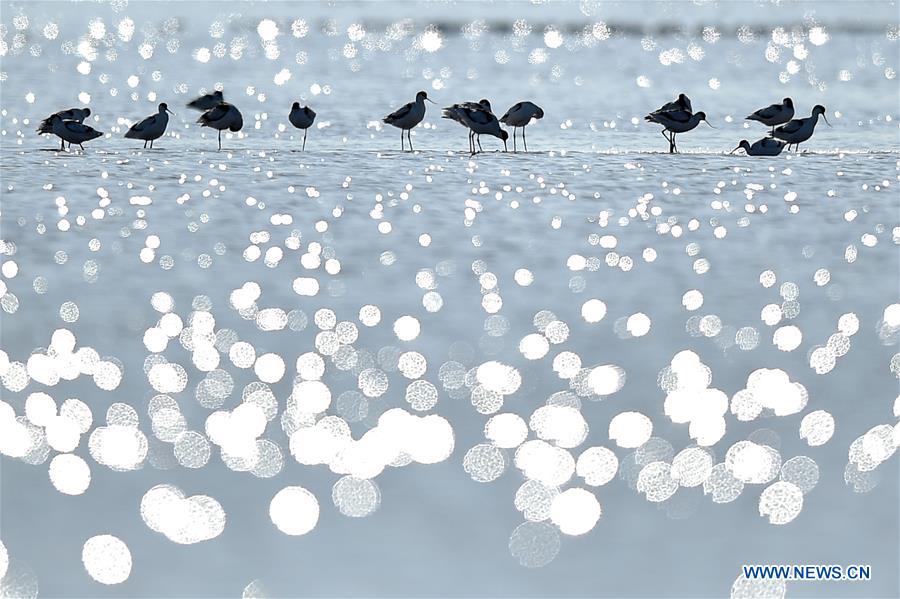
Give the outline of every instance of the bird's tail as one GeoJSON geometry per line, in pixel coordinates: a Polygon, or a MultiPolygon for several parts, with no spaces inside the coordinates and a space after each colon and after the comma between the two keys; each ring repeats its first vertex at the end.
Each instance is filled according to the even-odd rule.
{"type": "Polygon", "coordinates": [[[47,134],[52,133],[52,126],[49,118],[44,118],[46,119],[42,120],[37,130],[36,131],[40,134],[47,134]]]}
{"type": "Polygon", "coordinates": [[[392,117],[388,116],[387,116],[382,119],[383,124],[384,123],[387,124],[391,124],[393,121],[392,117]]]}

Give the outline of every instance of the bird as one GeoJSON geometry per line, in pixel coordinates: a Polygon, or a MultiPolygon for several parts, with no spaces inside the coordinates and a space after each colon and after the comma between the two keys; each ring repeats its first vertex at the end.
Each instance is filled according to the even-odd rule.
{"type": "Polygon", "coordinates": [[[665,104],[651,114],[675,111],[687,111],[688,113],[692,113],[692,107],[690,99],[684,93],[680,93],[677,98],[673,101],[665,104]]]}
{"type": "Polygon", "coordinates": [[[158,106],[158,113],[150,116],[132,125],[125,134],[125,138],[138,139],[144,140],[144,147],[146,150],[148,141],[152,150],[153,145],[153,141],[161,137],[165,132],[169,119],[168,114],[176,115],[169,110],[166,103],[160,103],[158,106]]]}
{"type": "Polygon", "coordinates": [[[792,98],[784,98],[781,104],[774,104],[758,110],[746,117],[746,120],[751,120],[760,122],[771,127],[773,133],[775,127],[786,123],[792,119],[794,115],[794,108],[792,98]]]}
{"type": "Polygon", "coordinates": [[[227,129],[233,132],[241,131],[243,124],[243,120],[240,111],[232,104],[225,102],[220,102],[219,104],[203,113],[197,121],[201,126],[210,127],[218,130],[218,149],[221,150],[221,134],[222,130],[227,129]]]}
{"type": "Polygon", "coordinates": [[[737,148],[730,152],[733,153],[743,148],[748,156],[776,156],[780,154],[785,147],[785,143],[769,136],[755,141],[752,145],[746,140],[741,140],[737,148]]]}
{"type": "Polygon", "coordinates": [[[212,94],[208,94],[197,97],[186,105],[189,108],[201,111],[206,111],[213,108],[224,101],[223,92],[220,90],[215,90],[212,94]]]}
{"type": "Polygon", "coordinates": [[[673,110],[675,111],[654,112],[646,116],[645,120],[657,123],[663,125],[664,129],[661,134],[670,142],[669,153],[677,153],[677,146],[675,142],[675,134],[692,130],[702,121],[714,129],[706,120],[706,116],[704,112],[699,112],[695,114],[685,110],[673,110]],[[670,135],[666,136],[666,131],[670,131],[670,135]]]}
{"type": "Polygon", "coordinates": [[[516,131],[520,126],[523,131],[523,142],[525,145],[525,150],[527,153],[527,142],[525,139],[525,127],[534,119],[542,119],[544,115],[543,109],[529,101],[515,103],[500,119],[500,122],[513,127],[514,152],[516,152],[516,131]]]}
{"type": "MultiPolygon", "coordinates": [[[[457,106],[454,110],[445,109],[443,116],[454,120],[460,119],[465,125],[471,129],[477,141],[478,149],[483,152],[480,142],[480,135],[487,134],[500,138],[504,143],[504,151],[508,151],[506,143],[509,137],[508,133],[500,127],[499,119],[491,112],[482,108],[478,108],[461,106],[457,106]]],[[[474,156],[475,152],[473,145],[472,153],[474,156]]]]}
{"type": "Polygon", "coordinates": [[[490,101],[486,99],[482,99],[477,102],[465,102],[453,105],[444,109],[442,113],[442,118],[447,118],[457,122],[468,130],[469,146],[470,153],[474,153],[474,133],[463,120],[461,116],[457,114],[457,110],[464,107],[474,109],[482,109],[492,111],[490,101]]]}
{"type": "Polygon", "coordinates": [[[40,134],[53,134],[51,121],[53,116],[58,116],[64,121],[69,120],[81,123],[90,116],[91,112],[90,108],[86,107],[82,108],[72,108],[57,112],[42,120],[37,131],[40,134]]]}
{"type": "Polygon", "coordinates": [[[423,120],[425,113],[425,101],[434,102],[428,98],[426,91],[419,91],[414,102],[407,103],[397,110],[383,118],[384,123],[392,125],[401,129],[401,152],[404,148],[403,134],[405,130],[410,146],[410,151],[413,151],[411,139],[409,131],[417,125],[423,120]]]}
{"type": "Polygon", "coordinates": [[[830,125],[825,114],[826,110],[823,105],[816,105],[813,109],[810,117],[792,120],[774,130],[773,136],[786,142],[789,150],[791,145],[794,145],[797,151],[799,148],[799,144],[811,139],[820,114],[825,120],[826,124],[830,125]]]}
{"type": "Polygon", "coordinates": [[[102,132],[96,130],[89,126],[73,120],[63,120],[59,115],[55,114],[50,117],[51,121],[52,133],[61,139],[61,150],[65,150],[65,142],[69,142],[70,146],[75,143],[84,151],[82,144],[85,142],[103,136],[102,132]]]}
{"type": "Polygon", "coordinates": [[[289,114],[289,122],[295,127],[304,131],[302,149],[305,150],[306,137],[308,128],[312,126],[316,116],[315,112],[307,106],[301,108],[299,102],[293,102],[291,110],[289,114]]]}

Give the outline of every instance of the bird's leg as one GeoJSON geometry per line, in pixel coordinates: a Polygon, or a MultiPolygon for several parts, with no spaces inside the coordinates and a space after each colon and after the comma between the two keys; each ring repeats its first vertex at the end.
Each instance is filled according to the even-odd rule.
{"type": "Polygon", "coordinates": [[[480,143],[480,134],[478,134],[477,137],[478,148],[480,152],[483,152],[483,149],[480,143]]]}
{"type": "Polygon", "coordinates": [[[306,150],[305,149],[305,146],[308,129],[304,129],[304,136],[302,146],[302,151],[306,150]]]}
{"type": "Polygon", "coordinates": [[[78,146],[79,144],[80,149],[81,149],[83,153],[84,151],[83,145],[79,143],[78,146]]]}
{"type": "Polygon", "coordinates": [[[661,131],[661,133],[665,139],[669,142],[670,150],[671,153],[671,139],[669,135],[667,135],[667,133],[665,129],[661,131]]]}
{"type": "Polygon", "coordinates": [[[218,149],[220,152],[221,148],[221,130],[218,130],[218,149]]]}
{"type": "Polygon", "coordinates": [[[671,131],[670,138],[670,153],[677,153],[677,146],[675,140],[675,133],[671,131]]]}
{"type": "Polygon", "coordinates": [[[405,151],[405,145],[404,132],[401,128],[401,151],[405,151]]]}
{"type": "Polygon", "coordinates": [[[147,140],[145,140],[143,147],[143,149],[146,149],[147,147],[147,140]]]}
{"type": "Polygon", "coordinates": [[[65,139],[64,141],[61,137],[61,146],[60,151],[65,151],[65,139]]]}
{"type": "Polygon", "coordinates": [[[526,154],[528,152],[527,147],[527,141],[525,132],[526,130],[526,126],[522,126],[523,136],[523,142],[525,149],[526,154]]]}
{"type": "Polygon", "coordinates": [[[516,135],[517,127],[514,126],[513,141],[514,139],[514,153],[518,152],[517,151],[516,142],[516,135]]]}
{"type": "Polygon", "coordinates": [[[470,154],[474,154],[475,152],[475,144],[474,140],[475,134],[470,128],[468,135],[469,147],[470,154]]]}
{"type": "Polygon", "coordinates": [[[150,140],[150,149],[154,148],[153,147],[153,141],[155,140],[150,140]]]}
{"type": "Polygon", "coordinates": [[[407,130],[407,137],[409,144],[410,148],[410,152],[413,152],[414,150],[411,138],[411,130],[407,130]]]}

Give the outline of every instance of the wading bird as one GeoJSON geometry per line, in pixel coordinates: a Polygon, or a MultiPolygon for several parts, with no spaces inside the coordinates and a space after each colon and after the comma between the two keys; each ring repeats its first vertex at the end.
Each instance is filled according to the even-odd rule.
{"type": "Polygon", "coordinates": [[[813,109],[810,117],[792,120],[774,130],[773,136],[786,142],[789,150],[791,145],[795,146],[795,150],[799,150],[799,144],[804,142],[811,138],[813,134],[820,114],[824,118],[826,123],[830,128],[830,124],[825,116],[826,108],[822,105],[816,105],[813,109]]]}
{"type": "Polygon", "coordinates": [[[741,140],[737,148],[731,151],[731,154],[743,148],[748,156],[776,156],[780,154],[785,147],[785,143],[771,137],[767,137],[755,141],[752,145],[746,140],[741,140]]]}
{"type": "Polygon", "coordinates": [[[692,130],[702,121],[713,128],[706,119],[705,112],[700,112],[693,114],[687,111],[677,110],[676,111],[654,112],[646,116],[645,120],[660,124],[664,127],[662,134],[669,142],[669,153],[675,153],[678,151],[675,139],[676,134],[686,132],[692,130]],[[668,130],[669,135],[665,135],[668,130]]]}
{"type": "Polygon", "coordinates": [[[227,129],[233,132],[241,131],[243,124],[243,120],[240,111],[233,105],[226,102],[222,102],[202,114],[197,121],[201,126],[210,127],[218,130],[218,149],[221,150],[221,134],[222,130],[227,129]]]}
{"type": "Polygon", "coordinates": [[[522,128],[523,142],[527,153],[527,142],[525,136],[525,127],[534,119],[539,119],[543,118],[544,114],[543,110],[539,107],[531,102],[526,101],[517,103],[513,106],[500,118],[500,122],[513,127],[514,152],[517,151],[516,144],[516,130],[520,127],[522,128]]]}
{"type": "Polygon", "coordinates": [[[746,120],[751,120],[760,122],[772,128],[772,134],[776,126],[784,124],[790,121],[794,115],[794,106],[791,98],[784,98],[782,103],[778,104],[774,104],[758,110],[746,117],[746,120]]]}
{"type": "Polygon", "coordinates": [[[90,116],[91,112],[90,108],[86,107],[82,108],[72,108],[57,112],[42,120],[37,130],[38,134],[52,134],[52,120],[53,116],[58,116],[64,121],[72,121],[81,123],[90,116]]]}
{"type": "Polygon", "coordinates": [[[312,126],[316,116],[315,112],[307,106],[301,108],[299,102],[293,102],[289,117],[289,121],[295,128],[303,130],[304,133],[302,146],[302,150],[305,150],[305,146],[308,128],[312,126]]]}
{"type": "Polygon", "coordinates": [[[166,103],[160,103],[158,107],[158,113],[150,116],[131,126],[124,136],[127,138],[144,140],[144,147],[146,150],[148,141],[152,150],[153,142],[164,134],[169,120],[168,114],[176,114],[169,110],[166,103]]]}
{"type": "Polygon", "coordinates": [[[415,101],[406,104],[394,112],[384,117],[383,122],[394,126],[401,129],[401,151],[404,151],[404,132],[406,132],[406,136],[409,141],[410,151],[414,151],[409,131],[421,122],[425,115],[425,101],[434,102],[428,99],[426,91],[418,91],[415,101]]]}
{"type": "Polygon", "coordinates": [[[489,112],[492,110],[490,103],[487,99],[482,99],[478,102],[465,102],[447,107],[443,110],[442,118],[447,118],[457,122],[468,130],[469,152],[474,154],[474,133],[463,120],[461,116],[456,111],[461,108],[482,109],[489,112]]]}
{"type": "Polygon", "coordinates": [[[71,120],[63,120],[59,115],[53,115],[51,118],[52,133],[61,139],[61,150],[65,150],[65,142],[69,142],[70,146],[75,143],[83,150],[83,143],[102,136],[104,134],[87,125],[71,120]]]}
{"type": "MultiPolygon", "coordinates": [[[[483,151],[480,142],[480,135],[485,134],[497,137],[503,141],[504,145],[504,151],[508,151],[506,142],[509,137],[508,133],[500,127],[499,119],[490,111],[479,108],[458,106],[454,109],[445,109],[443,117],[455,120],[460,119],[474,134],[479,151],[483,151]]],[[[473,146],[472,154],[476,153],[473,146]]]]}

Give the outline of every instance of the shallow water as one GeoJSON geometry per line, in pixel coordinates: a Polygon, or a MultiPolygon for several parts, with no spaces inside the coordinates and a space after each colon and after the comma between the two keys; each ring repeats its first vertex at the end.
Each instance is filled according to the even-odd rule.
{"type": "MultiPolygon", "coordinates": [[[[779,64],[765,60],[767,35],[742,43],[732,28],[761,21],[750,7],[646,3],[651,28],[681,22],[691,34],[654,34],[655,49],[642,49],[647,36],[619,34],[583,48],[571,32],[596,22],[631,23],[632,7],[585,2],[560,5],[431,4],[386,51],[364,49],[369,37],[357,40],[358,58],[343,56],[350,24],[364,21],[378,36],[402,14],[399,5],[309,5],[310,34],[294,38],[292,5],[142,4],[127,5],[2,4],[8,54],[3,56],[2,127],[3,350],[13,363],[48,351],[54,330],[67,329],[123,374],[108,392],[89,375],[20,389],[5,375],[1,397],[20,415],[31,392],[83,400],[100,427],[113,403],[133,405],[150,448],[137,471],[115,472],[89,452],[89,432],[75,449],[92,470],[87,492],[73,496],[57,492],[47,475],[51,457],[38,449],[25,461],[2,456],[2,542],[14,562],[0,589],[23,596],[36,580],[42,596],[238,596],[481,596],[725,596],[746,563],[872,564],[873,580],[866,583],[789,582],[787,596],[897,597],[898,480],[895,455],[867,474],[847,470],[849,446],[875,426],[897,422],[898,155],[896,68],[896,6],[872,2],[867,12],[830,2],[809,18],[810,5],[765,5],[768,28],[820,23],[831,35],[821,47],[799,39],[811,53],[787,84],[777,82],[795,48],[782,48],[779,64]],[[805,454],[817,462],[820,478],[792,522],[776,526],[758,513],[763,484],[747,484],[735,501],[718,505],[699,487],[684,488],[656,505],[634,489],[635,452],[609,438],[610,419],[622,412],[643,412],[676,453],[694,444],[687,423],[674,423],[667,412],[664,370],[681,350],[694,351],[732,403],[756,369],[780,369],[808,391],[808,403],[796,413],[741,421],[729,410],[725,436],[709,449],[718,464],[731,446],[748,438],[778,450],[782,460],[805,454]],[[279,446],[284,464],[273,477],[229,470],[217,446],[203,469],[185,468],[151,425],[150,400],[161,392],[148,372],[159,356],[186,369],[187,384],[173,396],[189,430],[204,432],[211,409],[204,385],[212,368],[176,334],[161,351],[146,334],[164,315],[150,303],[157,292],[169,294],[184,325],[215,318],[217,370],[227,371],[234,386],[218,410],[241,406],[241,391],[270,369],[239,368],[227,349],[238,339],[284,359],[287,371],[270,385],[280,411],[262,435],[279,446]],[[484,425],[494,413],[516,413],[526,421],[557,392],[550,403],[576,406],[590,430],[571,455],[597,445],[613,449],[621,465],[613,481],[594,488],[577,475],[560,488],[583,487],[596,495],[603,513],[591,532],[571,537],[550,521],[524,550],[515,495],[526,479],[507,448],[504,473],[491,483],[474,482],[462,465],[469,449],[485,442],[484,425]],[[299,355],[321,353],[332,401],[326,414],[345,418],[357,440],[389,409],[442,416],[454,431],[454,452],[438,463],[388,467],[376,479],[381,505],[365,518],[346,518],[331,500],[339,476],[327,467],[297,464],[280,419],[291,395],[299,355]],[[430,114],[413,135],[417,153],[400,153],[394,129],[369,124],[420,88],[444,103],[487,96],[501,106],[532,97],[548,115],[528,129],[530,154],[466,153],[463,128],[430,114]],[[724,154],[759,127],[744,128],[740,116],[787,94],[803,107],[825,103],[833,129],[821,124],[806,154],[757,159],[724,154]],[[159,483],[215,498],[228,518],[223,531],[211,540],[183,546],[148,528],[140,509],[142,496],[159,483]],[[30,131],[51,108],[78,104],[79,92],[90,93],[96,127],[112,134],[77,152],[57,153],[30,131]],[[718,127],[684,134],[681,156],[666,155],[658,133],[639,118],[683,88],[718,127]],[[195,128],[182,102],[217,82],[244,112],[246,129],[215,153],[215,138],[195,128]],[[541,27],[522,39],[500,30],[467,37],[445,26],[438,51],[416,50],[416,38],[429,23],[510,22],[513,9],[534,23],[558,24],[567,42],[549,49],[541,27]],[[92,580],[82,563],[82,545],[100,533],[115,535],[129,547],[134,565],[126,582],[109,587],[92,580]],[[316,496],[321,510],[314,530],[302,536],[285,536],[270,519],[270,502],[280,488],[300,484],[316,496]],[[576,353],[585,369],[613,363],[625,374],[621,390],[599,396],[553,368],[560,352],[576,353]],[[159,101],[167,101],[179,114],[155,150],[141,151],[120,134],[159,101]],[[495,361],[515,367],[522,383],[497,406],[486,407],[478,366],[495,361]],[[311,131],[306,152],[297,152],[297,135],[279,128],[294,97],[308,99],[328,126],[311,131]],[[89,76],[75,71],[84,58],[59,50],[100,17],[114,39],[102,38],[89,76]],[[823,446],[811,447],[797,434],[803,416],[819,409],[834,415],[835,433],[823,446]],[[322,332],[333,328],[322,309],[357,327],[358,338],[336,357],[322,332]],[[190,53],[244,36],[249,44],[239,59],[193,60],[190,53]],[[417,412],[404,397],[412,379],[429,380],[439,392],[436,406],[417,412]],[[266,16],[280,23],[279,58],[266,59],[255,27],[266,16]],[[29,15],[26,48],[40,42],[40,56],[11,51],[16,15],[29,15]],[[397,354],[412,351],[425,358],[425,374],[404,376],[397,354]],[[233,291],[256,281],[262,293],[240,314],[233,291]],[[284,311],[280,330],[264,331],[255,317],[266,307],[284,311]],[[388,380],[387,392],[356,403],[338,397],[351,390],[377,395],[369,376],[388,380]],[[451,385],[443,370],[451,361],[472,372],[466,384],[451,385]],[[422,330],[412,339],[394,325],[403,315],[416,317],[422,330]],[[115,24],[129,14],[138,32],[128,41],[117,38],[115,24]],[[709,44],[697,30],[710,23],[722,28],[722,39],[709,44]],[[685,60],[665,67],[659,51],[678,47],[685,60]],[[367,327],[359,310],[378,305],[381,322],[367,327]],[[315,295],[298,295],[297,277],[319,282],[315,295]],[[43,26],[53,13],[60,37],[41,41],[43,26]],[[605,302],[604,318],[588,323],[592,298],[605,302]],[[849,339],[849,351],[838,357],[822,349],[849,339]],[[210,24],[230,19],[221,38],[210,38],[210,24]],[[157,48],[146,61],[137,52],[148,38],[157,48]],[[284,67],[293,75],[283,87],[271,80],[284,67]],[[691,42],[705,48],[702,61],[688,57],[691,42]],[[162,26],[161,6],[179,22],[162,26]],[[131,99],[128,76],[140,77],[131,99]],[[547,61],[528,60],[541,47],[547,61]]],[[[766,400],[780,406],[783,387],[766,400]]]]}

